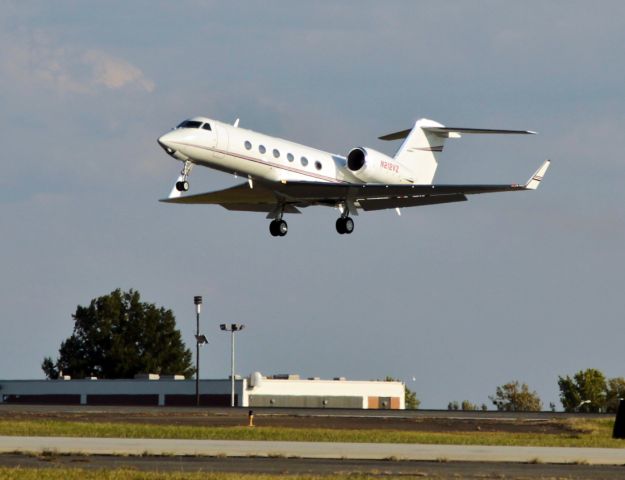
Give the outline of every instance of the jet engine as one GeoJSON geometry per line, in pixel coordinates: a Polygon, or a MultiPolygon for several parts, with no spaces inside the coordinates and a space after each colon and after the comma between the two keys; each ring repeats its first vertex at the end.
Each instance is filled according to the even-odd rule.
{"type": "Polygon", "coordinates": [[[399,183],[400,176],[399,171],[399,165],[390,157],[382,153],[372,149],[363,147],[358,147],[352,149],[347,156],[347,168],[355,177],[364,182],[373,183],[399,183]]]}

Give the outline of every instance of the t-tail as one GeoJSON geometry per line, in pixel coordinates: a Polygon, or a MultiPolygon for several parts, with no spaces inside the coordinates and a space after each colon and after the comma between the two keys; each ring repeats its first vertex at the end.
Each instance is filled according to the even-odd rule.
{"type": "Polygon", "coordinates": [[[412,179],[415,184],[432,184],[438,164],[438,157],[443,150],[445,141],[449,138],[460,138],[462,134],[532,134],[536,132],[525,130],[511,130],[464,128],[447,127],[432,120],[424,118],[417,120],[413,128],[385,135],[379,138],[386,141],[404,139],[404,141],[394,156],[395,161],[399,163],[412,172],[412,179]]]}

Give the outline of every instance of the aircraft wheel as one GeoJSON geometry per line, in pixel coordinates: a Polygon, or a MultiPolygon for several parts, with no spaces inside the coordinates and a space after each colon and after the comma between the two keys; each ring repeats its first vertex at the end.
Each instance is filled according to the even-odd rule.
{"type": "Polygon", "coordinates": [[[346,233],[345,220],[343,217],[341,217],[336,220],[336,229],[339,234],[344,234],[346,233]]]}
{"type": "Polygon", "coordinates": [[[349,234],[353,233],[354,227],[354,222],[352,218],[350,217],[346,217],[343,222],[343,225],[344,233],[349,234]]]}
{"type": "Polygon", "coordinates": [[[185,180],[184,181],[180,181],[176,182],[176,189],[179,191],[185,191],[185,192],[189,190],[189,182],[185,180]]]}
{"type": "Polygon", "coordinates": [[[285,220],[280,220],[278,221],[277,222],[277,228],[279,236],[284,236],[286,235],[288,231],[288,226],[285,220]]]}
{"type": "Polygon", "coordinates": [[[269,228],[271,235],[275,237],[278,236],[285,236],[288,231],[288,226],[286,221],[282,220],[273,220],[270,224],[269,228]]]}
{"type": "Polygon", "coordinates": [[[274,221],[270,222],[269,229],[272,236],[275,236],[273,237],[279,236],[278,223],[276,220],[272,220],[274,221]]]}

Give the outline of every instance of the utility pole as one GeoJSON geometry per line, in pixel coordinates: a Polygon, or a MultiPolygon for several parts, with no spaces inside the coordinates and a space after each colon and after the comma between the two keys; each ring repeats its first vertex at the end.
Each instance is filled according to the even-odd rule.
{"type": "Polygon", "coordinates": [[[234,336],[235,332],[242,330],[246,326],[243,324],[221,324],[219,328],[223,331],[231,331],[231,407],[235,407],[235,390],[234,386],[235,382],[235,341],[234,336]]]}
{"type": "Polygon", "coordinates": [[[200,368],[200,346],[208,343],[206,338],[204,335],[200,335],[199,324],[200,314],[202,302],[202,296],[194,296],[194,302],[196,309],[196,336],[195,334],[196,342],[196,371],[195,386],[196,406],[200,406],[199,384],[200,368]]]}

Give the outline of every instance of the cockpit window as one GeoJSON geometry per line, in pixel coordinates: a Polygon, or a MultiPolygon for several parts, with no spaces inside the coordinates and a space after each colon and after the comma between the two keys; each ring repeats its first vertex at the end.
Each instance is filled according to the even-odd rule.
{"type": "Polygon", "coordinates": [[[202,129],[209,130],[210,132],[211,128],[211,127],[209,123],[205,123],[202,125],[202,129]]]}
{"type": "Polygon", "coordinates": [[[176,127],[177,128],[200,128],[201,124],[203,123],[199,121],[189,120],[185,120],[176,127]]]}

